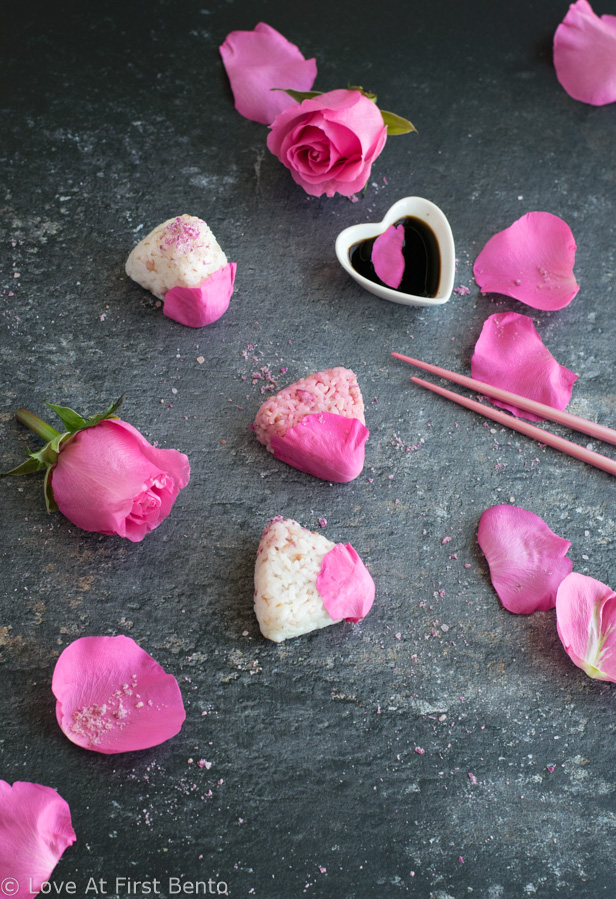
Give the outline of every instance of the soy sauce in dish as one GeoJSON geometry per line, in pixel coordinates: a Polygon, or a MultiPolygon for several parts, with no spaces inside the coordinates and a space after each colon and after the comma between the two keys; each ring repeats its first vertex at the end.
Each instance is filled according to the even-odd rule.
{"type": "MultiPolygon", "coordinates": [[[[406,216],[394,222],[394,226],[403,225],[405,235],[402,249],[405,265],[404,273],[400,285],[395,289],[399,292],[411,295],[431,298],[437,296],[440,280],[441,264],[438,241],[433,231],[423,220],[413,216],[406,216]]],[[[373,246],[377,236],[352,244],[349,250],[349,260],[354,269],[360,274],[373,282],[387,286],[377,275],[371,260],[373,246]]]]}

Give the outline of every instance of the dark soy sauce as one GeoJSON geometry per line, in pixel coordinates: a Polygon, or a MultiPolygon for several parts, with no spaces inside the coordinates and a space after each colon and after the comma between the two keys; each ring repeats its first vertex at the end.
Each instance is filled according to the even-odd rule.
{"type": "MultiPolygon", "coordinates": [[[[441,264],[438,241],[432,229],[422,220],[413,216],[406,216],[394,222],[394,226],[403,225],[405,237],[402,249],[405,265],[402,281],[396,290],[402,293],[429,298],[435,297],[439,288],[441,264]]],[[[371,260],[372,250],[376,237],[364,240],[352,245],[349,250],[349,260],[354,269],[360,274],[373,282],[387,286],[377,275],[371,260]]]]}

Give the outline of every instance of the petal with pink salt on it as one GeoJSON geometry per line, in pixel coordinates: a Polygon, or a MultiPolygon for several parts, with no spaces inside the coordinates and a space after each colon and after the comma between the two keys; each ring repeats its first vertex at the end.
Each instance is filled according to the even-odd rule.
{"type": "Polygon", "coordinates": [[[297,424],[287,430],[283,438],[274,433],[271,437],[271,445],[274,456],[292,467],[319,478],[339,483],[346,483],[356,478],[363,469],[365,457],[365,445],[370,431],[357,419],[326,412],[307,415],[297,424]]]}
{"type": "Polygon", "coordinates": [[[57,700],[56,713],[59,726],[71,741],[87,749],[107,754],[145,749],[159,744],[178,734],[186,717],[178,682],[132,639],[125,636],[79,638],[68,646],[59,657],[53,674],[52,689],[57,700]]]}
{"type": "MultiPolygon", "coordinates": [[[[529,316],[511,312],[493,314],[485,321],[471,360],[472,377],[476,379],[548,405],[563,411],[570,400],[573,386],[578,376],[567,368],[559,364],[544,345],[529,316]]],[[[517,416],[533,421],[542,421],[541,417],[505,402],[489,398],[494,405],[507,409],[517,416]]]]}
{"type": "Polygon", "coordinates": [[[194,288],[179,286],[174,287],[166,293],[162,312],[168,317],[184,325],[192,327],[202,327],[210,324],[219,319],[228,309],[233,290],[237,264],[230,263],[215,271],[198,287],[194,288]]]}
{"type": "Polygon", "coordinates": [[[237,111],[248,119],[269,125],[282,110],[298,103],[283,91],[287,89],[310,91],[318,74],[315,58],[306,60],[298,48],[272,27],[260,22],[253,31],[234,31],[229,34],[219,49],[231,86],[237,111]]]}
{"type": "Polygon", "coordinates": [[[483,293],[492,292],[509,296],[537,309],[555,311],[568,305],[580,290],[573,273],[576,245],[571,229],[562,219],[548,212],[530,212],[523,216],[506,229],[493,236],[487,243],[477,258],[473,270],[476,281],[483,293]]]}
{"type": "Polygon", "coordinates": [[[66,848],[75,842],[76,836],[72,826],[69,806],[63,798],[52,788],[35,783],[21,782],[8,783],[0,779],[0,892],[21,899],[35,895],[48,880],[66,848]],[[11,888],[16,884],[16,892],[11,888]]]}
{"type": "Polygon", "coordinates": [[[316,582],[317,589],[322,598],[327,611],[335,621],[344,618],[350,622],[357,622],[363,619],[373,605],[375,594],[375,586],[372,578],[358,554],[351,545],[339,543],[324,556],[316,582]]]}
{"type": "Polygon", "coordinates": [[[530,614],[538,610],[548,610],[555,606],[557,589],[565,577],[571,573],[573,563],[565,556],[571,545],[569,541],[556,535],[538,515],[519,507],[502,504],[487,509],[482,515],[479,523],[477,536],[479,544],[488,562],[492,583],[503,605],[508,611],[518,614],[530,614]]]}
{"type": "Polygon", "coordinates": [[[377,275],[387,286],[397,289],[401,282],[404,274],[405,262],[402,249],[404,244],[405,234],[403,225],[391,225],[375,239],[372,250],[371,260],[377,275]]]}
{"type": "Polygon", "coordinates": [[[572,98],[585,103],[598,106],[616,102],[616,16],[610,15],[597,16],[587,0],[578,0],[571,5],[564,19],[557,29],[554,36],[553,59],[557,77],[561,85],[572,98]]]}
{"type": "Polygon", "coordinates": [[[558,590],[556,602],[556,614],[558,635],[572,661],[590,677],[601,680],[616,682],[616,593],[608,586],[593,578],[572,572],[561,584],[558,590]]]}

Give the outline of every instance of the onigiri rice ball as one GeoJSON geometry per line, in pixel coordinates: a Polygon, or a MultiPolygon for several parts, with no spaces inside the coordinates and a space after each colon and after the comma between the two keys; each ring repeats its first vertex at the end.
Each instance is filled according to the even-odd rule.
{"type": "Polygon", "coordinates": [[[263,636],[275,642],[280,642],[345,620],[360,621],[372,606],[375,592],[374,582],[358,555],[349,544],[336,544],[319,534],[306,529],[293,520],[279,516],[270,521],[264,530],[257,554],[255,568],[254,610],[263,636]]]}
{"type": "Polygon", "coordinates": [[[206,222],[197,217],[185,214],[167,220],[158,226],[135,246],[128,257],[125,268],[128,276],[164,302],[163,312],[169,317],[186,325],[197,327],[209,324],[218,319],[228,307],[234,284],[236,264],[230,263],[206,222]]]}
{"type": "Polygon", "coordinates": [[[364,445],[369,435],[365,422],[363,399],[356,376],[351,370],[339,366],[315,373],[297,381],[266,400],[258,410],[253,426],[256,437],[277,458],[296,468],[321,478],[337,482],[347,482],[357,477],[363,468],[365,454],[364,445]]]}

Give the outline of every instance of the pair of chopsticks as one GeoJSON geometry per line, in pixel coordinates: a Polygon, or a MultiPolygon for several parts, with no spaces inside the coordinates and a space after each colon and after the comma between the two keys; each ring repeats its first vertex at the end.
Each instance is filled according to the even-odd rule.
{"type": "MultiPolygon", "coordinates": [[[[488,384],[405,355],[394,352],[393,357],[491,398],[513,404],[523,410],[532,412],[541,417],[558,423],[602,441],[616,445],[616,431],[583,418],[556,409],[552,407],[488,384]]],[[[511,429],[519,432],[611,474],[616,476],[616,461],[512,416],[414,376],[410,379],[415,383],[474,411],[511,429]]]]}

